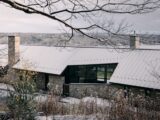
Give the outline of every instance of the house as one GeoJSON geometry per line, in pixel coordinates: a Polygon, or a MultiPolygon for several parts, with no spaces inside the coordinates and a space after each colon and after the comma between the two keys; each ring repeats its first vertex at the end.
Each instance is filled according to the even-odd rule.
{"type": "Polygon", "coordinates": [[[139,38],[135,36],[131,36],[130,42],[130,46],[121,48],[103,47],[57,47],[35,46],[28,46],[20,45],[20,41],[19,37],[9,36],[8,39],[8,45],[0,45],[0,48],[5,51],[2,52],[3,56],[1,60],[1,66],[9,65],[16,70],[20,70],[37,71],[37,83],[40,89],[47,90],[49,87],[55,90],[60,90],[65,95],[76,96],[80,96],[83,94],[102,95],[108,91],[110,86],[117,86],[114,88],[119,88],[132,90],[137,91],[137,88],[145,94],[156,93],[160,93],[155,91],[160,91],[160,45],[152,46],[148,45],[140,45],[139,38]],[[8,50],[8,56],[6,53],[8,50]]]}

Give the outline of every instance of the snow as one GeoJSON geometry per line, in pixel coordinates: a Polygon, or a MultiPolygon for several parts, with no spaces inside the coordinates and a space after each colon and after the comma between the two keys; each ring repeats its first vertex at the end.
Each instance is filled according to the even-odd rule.
{"type": "Polygon", "coordinates": [[[63,98],[59,101],[61,102],[71,104],[79,104],[80,103],[80,99],[71,97],[65,97],[67,98],[63,98]]]}
{"type": "Polygon", "coordinates": [[[57,115],[53,116],[47,116],[49,117],[43,116],[38,116],[37,115],[36,120],[98,120],[95,115],[90,115],[86,116],[82,115],[57,115]]]}
{"type": "MultiPolygon", "coordinates": [[[[86,103],[86,106],[88,103],[92,103],[94,102],[97,106],[102,107],[110,106],[109,105],[109,101],[106,100],[101,98],[93,97],[84,97],[81,99],[70,97],[64,97],[66,98],[61,98],[59,102],[63,104],[63,103],[70,106],[71,105],[75,104],[76,105],[80,104],[82,102],[86,103]]],[[[98,120],[97,116],[95,114],[91,115],[56,115],[52,116],[54,115],[45,116],[42,111],[42,114],[39,113],[35,118],[35,120],[85,120],[83,119],[88,120],[98,120]]],[[[11,85],[3,84],[5,83],[0,83],[0,100],[3,101],[1,100],[6,100],[9,95],[8,89],[9,90],[14,91],[14,89],[11,85]]],[[[35,94],[35,96],[34,100],[38,102],[46,102],[48,100],[49,96],[48,94],[43,94],[37,93],[39,94],[35,94]]]]}
{"type": "Polygon", "coordinates": [[[0,89],[9,90],[14,91],[14,89],[11,85],[2,83],[0,83],[0,89]]]}
{"type": "MultiPolygon", "coordinates": [[[[109,107],[110,106],[110,102],[107,100],[102,98],[92,97],[85,97],[81,99],[70,97],[64,97],[66,98],[61,98],[59,102],[71,105],[75,104],[79,105],[77,104],[80,104],[80,102],[89,103],[95,103],[97,106],[102,107],[109,107]]],[[[40,102],[44,102],[48,99],[48,95],[43,95],[41,94],[35,97],[35,101],[40,102]]]]}
{"type": "Polygon", "coordinates": [[[109,101],[101,98],[93,97],[85,97],[81,99],[83,100],[82,101],[86,103],[89,103],[87,102],[91,103],[95,103],[97,106],[102,107],[109,107],[110,106],[109,101]]]}
{"type": "Polygon", "coordinates": [[[110,105],[109,101],[101,98],[93,97],[85,97],[81,99],[79,99],[71,97],[65,97],[67,98],[63,98],[59,101],[62,102],[70,104],[79,104],[80,102],[89,103],[95,103],[97,106],[102,107],[109,107],[110,105]]]}
{"type": "MultiPolygon", "coordinates": [[[[39,120],[53,120],[53,116],[46,116],[48,117],[44,116],[38,116],[34,119],[39,120]]],[[[57,120],[58,120],[58,119],[57,118],[57,120]]]]}
{"type": "Polygon", "coordinates": [[[9,95],[9,91],[14,91],[14,88],[10,85],[2,83],[0,83],[0,100],[2,100],[6,99],[9,95]]]}
{"type": "Polygon", "coordinates": [[[39,94],[33,99],[37,102],[38,102],[42,103],[47,101],[48,97],[48,95],[46,94],[39,94]]]}
{"type": "MultiPolygon", "coordinates": [[[[102,106],[106,107],[110,105],[109,103],[110,102],[106,100],[101,98],[93,97],[85,97],[81,99],[76,98],[72,97],[64,97],[66,98],[61,98],[59,101],[59,102],[64,103],[67,105],[80,104],[80,102],[88,103],[92,103],[94,102],[97,106],[102,107],[104,107],[102,106]]],[[[10,85],[2,83],[0,83],[0,100],[6,100],[9,95],[9,90],[14,91],[14,88],[10,85]]],[[[49,97],[49,95],[47,94],[42,94],[38,93],[37,95],[36,93],[34,100],[37,102],[42,103],[47,101],[49,97]]]]}
{"type": "Polygon", "coordinates": [[[57,115],[53,117],[54,119],[52,120],[96,120],[96,116],[94,115],[87,116],[81,115],[57,115]]]}

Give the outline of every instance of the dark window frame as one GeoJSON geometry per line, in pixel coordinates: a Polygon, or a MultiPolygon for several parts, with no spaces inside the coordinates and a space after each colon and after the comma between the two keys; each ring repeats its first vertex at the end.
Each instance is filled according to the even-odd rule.
{"type": "Polygon", "coordinates": [[[66,69],[64,75],[65,73],[65,83],[69,84],[70,83],[107,83],[109,81],[107,73],[109,72],[107,72],[109,68],[113,69],[113,71],[110,76],[111,77],[118,64],[116,63],[112,63],[110,64],[103,64],[87,65],[76,65],[68,66],[66,69]],[[104,81],[99,81],[98,78],[97,74],[98,70],[98,67],[102,67],[103,68],[104,66],[104,77],[101,79],[104,79],[104,81]],[[85,78],[83,79],[79,80],[81,79],[79,78],[85,78]]]}

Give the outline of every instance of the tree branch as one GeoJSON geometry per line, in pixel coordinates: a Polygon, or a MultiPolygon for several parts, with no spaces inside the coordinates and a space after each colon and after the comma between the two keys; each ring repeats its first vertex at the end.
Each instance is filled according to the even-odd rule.
{"type": "MultiPolygon", "coordinates": [[[[114,32],[112,27],[112,30],[110,26],[109,28],[110,25],[108,25],[108,28],[103,26],[98,23],[95,22],[94,18],[96,18],[97,14],[139,14],[151,12],[159,8],[160,6],[160,0],[121,0],[121,2],[118,1],[120,0],[106,0],[102,1],[96,0],[89,0],[85,1],[79,0],[26,0],[23,3],[17,2],[13,0],[0,0],[0,2],[4,3],[16,9],[24,12],[28,14],[39,14],[43,16],[47,17],[60,23],[64,25],[71,30],[71,35],[68,40],[72,39],[74,31],[84,35],[90,38],[102,41],[109,40],[106,38],[102,38],[93,36],[88,33],[92,30],[98,29],[96,30],[102,31],[108,34],[109,35],[118,35],[122,29],[123,30],[127,27],[120,24],[114,32]],[[87,23],[82,27],[76,27],[71,23],[67,22],[70,20],[74,20],[76,18],[81,20],[81,21],[87,23]],[[66,17],[65,19],[63,18],[66,17]]],[[[103,18],[98,18],[99,20],[103,18]]]]}

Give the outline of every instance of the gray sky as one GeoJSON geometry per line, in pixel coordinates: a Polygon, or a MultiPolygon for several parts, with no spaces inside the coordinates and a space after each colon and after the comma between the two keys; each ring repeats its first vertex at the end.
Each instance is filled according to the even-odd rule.
{"type": "MultiPolygon", "coordinates": [[[[0,32],[26,32],[45,33],[51,33],[60,32],[61,27],[59,23],[55,21],[49,19],[45,17],[38,15],[32,15],[26,14],[23,12],[16,10],[12,8],[7,7],[3,5],[0,5],[0,32]]],[[[131,28],[138,32],[144,33],[148,32],[151,33],[160,33],[160,10],[153,13],[146,14],[140,15],[136,15],[114,16],[114,20],[115,19],[118,21],[123,18],[125,18],[127,22],[128,23],[134,26],[131,28]]]]}

